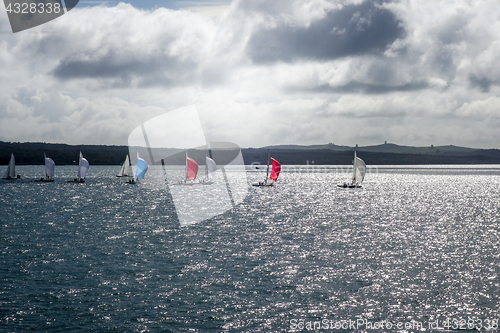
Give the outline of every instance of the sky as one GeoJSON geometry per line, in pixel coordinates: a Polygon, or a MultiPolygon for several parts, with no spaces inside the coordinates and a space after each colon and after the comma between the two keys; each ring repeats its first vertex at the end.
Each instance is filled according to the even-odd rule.
{"type": "Polygon", "coordinates": [[[195,104],[207,141],[230,141],[244,148],[283,144],[330,144],[366,146],[388,142],[411,146],[452,145],[480,148],[500,148],[500,68],[497,64],[500,54],[500,0],[428,0],[375,1],[349,0],[298,0],[164,1],[142,0],[123,2],[82,0],[73,10],[51,22],[13,34],[4,6],[0,8],[0,141],[79,144],[127,145],[128,135],[142,123],[173,110],[195,104]]]}

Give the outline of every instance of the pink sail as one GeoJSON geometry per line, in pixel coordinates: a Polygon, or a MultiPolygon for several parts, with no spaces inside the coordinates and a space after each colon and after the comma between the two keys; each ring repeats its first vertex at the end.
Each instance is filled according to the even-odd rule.
{"type": "Polygon", "coordinates": [[[192,159],[188,157],[187,158],[187,178],[193,181],[195,180],[197,175],[198,169],[198,164],[192,159]]]}
{"type": "Polygon", "coordinates": [[[272,158],[271,157],[272,163],[272,169],[271,173],[270,178],[271,179],[275,181],[277,181],[277,179],[280,173],[281,168],[281,164],[276,160],[272,158]]]}

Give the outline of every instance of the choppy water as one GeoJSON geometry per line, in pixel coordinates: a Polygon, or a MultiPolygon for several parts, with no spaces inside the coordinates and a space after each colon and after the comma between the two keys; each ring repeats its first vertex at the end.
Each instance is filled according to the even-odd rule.
{"type": "MultiPolygon", "coordinates": [[[[368,322],[421,323],[426,331],[437,321],[441,329],[446,318],[457,320],[456,330],[489,326],[497,329],[500,316],[500,166],[382,167],[372,169],[362,189],[341,189],[334,185],[349,179],[348,169],[335,167],[317,169],[285,167],[275,188],[249,188],[245,201],[224,214],[191,226],[179,227],[171,197],[164,188],[146,185],[132,186],[113,176],[119,168],[92,166],[86,184],[67,184],[76,167],[57,167],[55,184],[42,184],[29,182],[43,173],[41,165],[16,168],[24,177],[23,181],[0,182],[0,331],[10,332],[37,331],[65,332],[72,331],[125,332],[187,332],[257,331],[268,332],[305,331],[315,322],[323,325],[316,331],[353,331],[353,326],[332,330],[327,325],[359,322],[358,331],[366,331],[368,322]]],[[[262,172],[248,172],[248,183],[261,180],[262,172]]],[[[375,327],[377,332],[397,330],[375,327]]]]}

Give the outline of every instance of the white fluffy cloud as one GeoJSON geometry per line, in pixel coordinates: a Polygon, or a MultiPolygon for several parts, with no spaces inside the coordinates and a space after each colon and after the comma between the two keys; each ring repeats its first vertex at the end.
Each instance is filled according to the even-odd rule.
{"type": "MultiPolygon", "coordinates": [[[[337,1],[313,0],[274,1],[237,0],[220,15],[203,15],[203,11],[157,9],[152,11],[140,10],[122,3],[114,7],[96,7],[76,8],[66,15],[47,24],[16,34],[3,33],[0,37],[0,140],[103,144],[126,144],[128,133],[140,123],[169,110],[196,103],[208,139],[234,142],[242,146],[261,146],[269,144],[313,144],[331,142],[339,144],[375,144],[385,141],[411,145],[456,144],[475,147],[500,148],[499,114],[500,72],[496,65],[500,49],[500,4],[497,0],[471,1],[337,1]]],[[[4,14],[0,19],[0,29],[8,30],[8,18],[4,14]]]]}

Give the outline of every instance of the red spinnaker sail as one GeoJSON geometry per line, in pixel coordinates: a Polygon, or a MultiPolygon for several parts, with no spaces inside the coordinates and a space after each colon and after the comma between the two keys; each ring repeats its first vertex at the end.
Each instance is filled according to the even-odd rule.
{"type": "Polygon", "coordinates": [[[271,173],[270,178],[271,179],[275,181],[276,181],[279,175],[281,168],[281,164],[276,160],[272,158],[271,157],[272,163],[272,169],[271,173]]]}
{"type": "Polygon", "coordinates": [[[187,178],[194,181],[196,178],[198,170],[198,164],[192,159],[188,157],[187,160],[187,178]]]}

